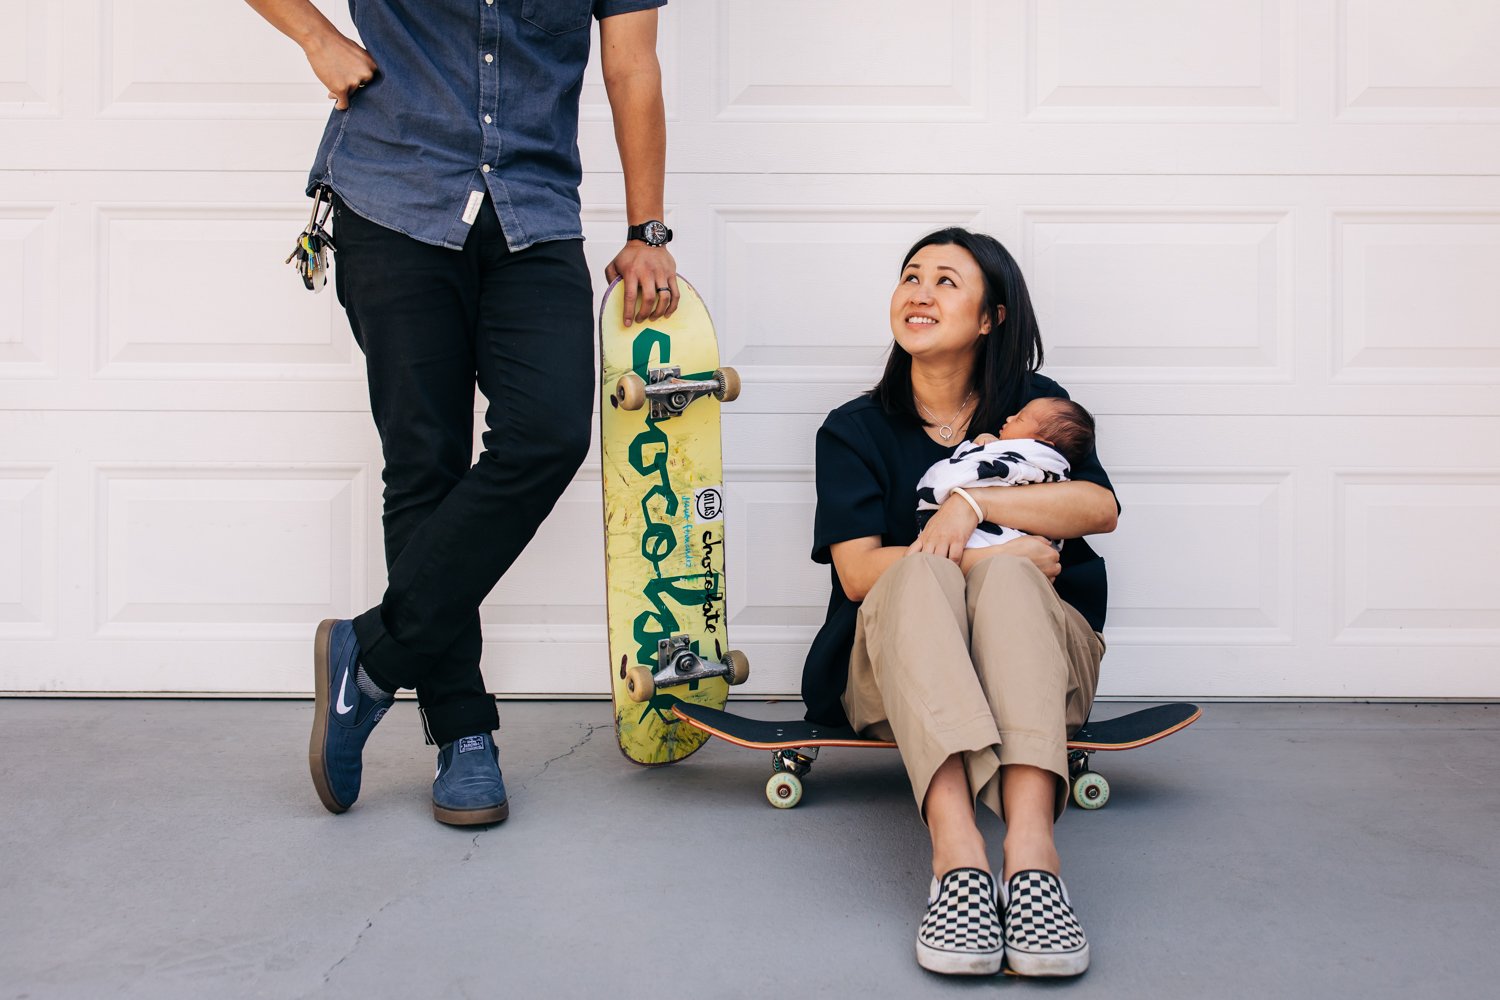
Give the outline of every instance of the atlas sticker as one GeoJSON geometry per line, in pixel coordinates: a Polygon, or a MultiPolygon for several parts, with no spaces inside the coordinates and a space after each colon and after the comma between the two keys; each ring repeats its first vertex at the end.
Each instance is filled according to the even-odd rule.
{"type": "Polygon", "coordinates": [[[700,521],[712,521],[719,520],[723,513],[723,498],[720,488],[711,486],[696,490],[694,494],[695,510],[700,521]]]}

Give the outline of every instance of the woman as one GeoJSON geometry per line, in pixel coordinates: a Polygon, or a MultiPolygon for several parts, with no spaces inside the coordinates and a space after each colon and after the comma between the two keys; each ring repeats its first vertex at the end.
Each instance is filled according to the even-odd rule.
{"type": "Polygon", "coordinates": [[[932,841],[932,888],[917,939],[918,962],[934,972],[994,974],[1004,961],[1023,975],[1077,975],[1088,965],[1088,946],[1060,881],[1052,826],[1067,800],[1066,738],[1086,720],[1096,686],[1106,599],[1105,565],[1080,536],[1114,530],[1119,509],[1109,481],[1093,451],[1072,469],[1070,482],[971,490],[949,498],[917,534],[914,488],[924,472],[968,437],[996,429],[1031,399],[1068,394],[1037,371],[1044,355],[1028,292],[1015,260],[994,238],[960,229],[946,229],[922,239],[908,253],[891,301],[890,321],[895,340],[884,375],[874,390],[832,411],[817,435],[817,504],[813,559],[832,564],[833,591],[827,617],[805,663],[803,690],[810,720],[831,724],[847,722],[864,734],[897,742],[932,841]],[[997,887],[975,813],[976,798],[1006,821],[1002,881],[997,887]],[[996,547],[964,549],[981,516],[984,522],[1014,526],[1027,536],[996,547]],[[1046,539],[1068,539],[1060,554],[1046,539]]]}

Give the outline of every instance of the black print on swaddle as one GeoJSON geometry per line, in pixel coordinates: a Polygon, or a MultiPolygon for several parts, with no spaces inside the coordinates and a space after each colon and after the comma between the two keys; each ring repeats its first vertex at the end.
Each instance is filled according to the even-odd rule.
{"type": "MultiPolygon", "coordinates": [[[[1012,486],[1066,481],[1070,466],[1066,459],[1049,445],[1031,439],[1013,439],[979,446],[964,441],[950,458],[935,463],[922,478],[916,490],[916,517],[919,532],[955,488],[976,488],[1001,485],[1012,486]]],[[[986,521],[980,524],[968,541],[967,547],[981,547],[999,544],[1024,536],[1020,531],[986,521]]]]}

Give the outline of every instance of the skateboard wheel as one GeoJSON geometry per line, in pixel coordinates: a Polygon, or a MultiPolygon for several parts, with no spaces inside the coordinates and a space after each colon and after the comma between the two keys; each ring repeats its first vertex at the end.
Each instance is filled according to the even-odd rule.
{"type": "Polygon", "coordinates": [[[803,787],[799,777],[785,771],[774,774],[768,781],[766,787],[767,800],[775,807],[781,809],[789,809],[794,807],[800,802],[803,792],[803,787]]]}
{"type": "Polygon", "coordinates": [[[639,703],[647,702],[652,698],[655,692],[654,678],[649,668],[639,665],[630,668],[626,673],[626,680],[627,692],[632,701],[639,703]]]}
{"type": "Polygon", "coordinates": [[[737,399],[740,393],[740,378],[735,368],[719,368],[715,373],[715,377],[719,383],[719,387],[714,394],[716,398],[722,402],[729,402],[737,399]]]}
{"type": "Polygon", "coordinates": [[[644,405],[646,398],[644,383],[636,373],[630,372],[620,377],[616,384],[615,399],[620,408],[630,411],[639,409],[644,405]]]}
{"type": "Polygon", "coordinates": [[[1072,796],[1075,803],[1080,807],[1087,810],[1099,809],[1107,803],[1110,793],[1109,783],[1102,775],[1092,772],[1085,772],[1077,777],[1072,784],[1072,796]]]}
{"type": "Polygon", "coordinates": [[[728,680],[730,685],[741,685],[749,678],[749,664],[748,657],[740,650],[729,650],[723,660],[729,665],[731,670],[728,680]]]}

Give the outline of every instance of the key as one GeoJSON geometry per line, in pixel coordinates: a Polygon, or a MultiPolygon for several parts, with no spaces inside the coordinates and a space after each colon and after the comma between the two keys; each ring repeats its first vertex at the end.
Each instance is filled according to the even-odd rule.
{"type": "Polygon", "coordinates": [[[326,285],[328,262],[328,251],[337,249],[324,226],[331,212],[332,202],[324,188],[319,187],[316,192],[315,199],[309,221],[285,261],[296,269],[303,282],[305,288],[316,293],[326,285]]]}

